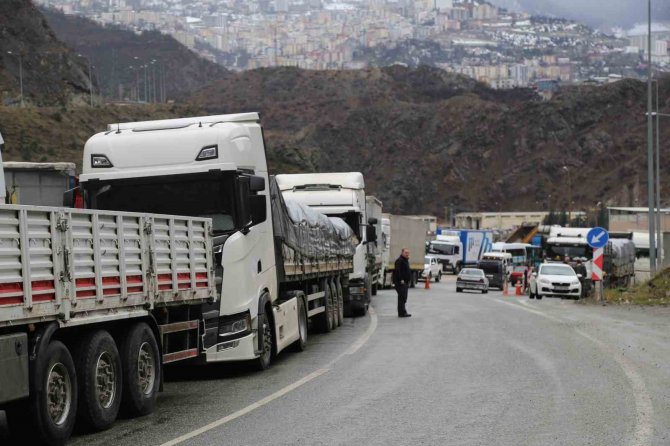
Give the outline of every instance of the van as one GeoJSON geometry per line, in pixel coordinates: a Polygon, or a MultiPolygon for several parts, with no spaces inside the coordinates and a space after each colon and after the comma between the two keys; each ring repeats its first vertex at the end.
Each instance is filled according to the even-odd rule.
{"type": "Polygon", "coordinates": [[[507,271],[503,260],[499,259],[484,258],[478,262],[477,267],[482,270],[489,281],[489,287],[493,287],[503,289],[507,276],[507,271]]]}
{"type": "Polygon", "coordinates": [[[509,275],[512,271],[513,267],[513,258],[511,253],[503,252],[488,252],[483,255],[481,260],[496,260],[501,262],[503,266],[505,274],[509,275]]]}

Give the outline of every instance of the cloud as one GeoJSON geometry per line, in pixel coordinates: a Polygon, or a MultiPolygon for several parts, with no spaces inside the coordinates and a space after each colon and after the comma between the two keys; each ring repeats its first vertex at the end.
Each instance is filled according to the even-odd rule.
{"type": "MultiPolygon", "coordinates": [[[[507,7],[520,7],[531,13],[569,18],[599,28],[606,28],[617,26],[626,28],[631,27],[638,22],[645,22],[647,18],[647,3],[642,0],[492,0],[492,3],[507,7]]],[[[654,21],[670,20],[670,0],[652,0],[652,16],[654,21]]]]}

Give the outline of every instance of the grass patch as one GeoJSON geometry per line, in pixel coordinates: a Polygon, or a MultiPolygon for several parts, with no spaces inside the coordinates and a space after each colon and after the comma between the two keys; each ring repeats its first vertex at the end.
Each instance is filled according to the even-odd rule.
{"type": "Polygon", "coordinates": [[[650,280],[627,289],[617,288],[619,289],[609,289],[605,290],[605,301],[609,303],[641,305],[660,305],[667,306],[670,302],[670,268],[662,271],[650,280]]]}

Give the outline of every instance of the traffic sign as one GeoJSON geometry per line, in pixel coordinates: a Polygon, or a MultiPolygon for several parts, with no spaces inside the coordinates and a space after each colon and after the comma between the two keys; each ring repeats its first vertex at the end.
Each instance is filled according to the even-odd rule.
{"type": "Polygon", "coordinates": [[[607,230],[601,227],[595,227],[590,230],[587,234],[587,242],[593,249],[602,248],[606,246],[609,240],[609,235],[607,230]]]}

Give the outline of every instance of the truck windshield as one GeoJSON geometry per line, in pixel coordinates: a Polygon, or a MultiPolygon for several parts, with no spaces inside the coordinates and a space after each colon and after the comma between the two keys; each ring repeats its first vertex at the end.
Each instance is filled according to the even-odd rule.
{"type": "Polygon", "coordinates": [[[214,234],[221,234],[235,230],[234,205],[235,173],[207,174],[148,177],[89,183],[86,187],[88,194],[88,207],[95,209],[117,211],[153,213],[197,217],[212,218],[214,234]]]}
{"type": "Polygon", "coordinates": [[[445,243],[439,243],[431,242],[429,249],[429,253],[447,255],[452,255],[458,253],[458,247],[454,245],[445,243]]]}
{"type": "Polygon", "coordinates": [[[564,256],[569,256],[571,258],[585,258],[589,261],[593,255],[593,249],[585,245],[549,245],[547,248],[547,258],[554,260],[563,260],[564,256]]]}

